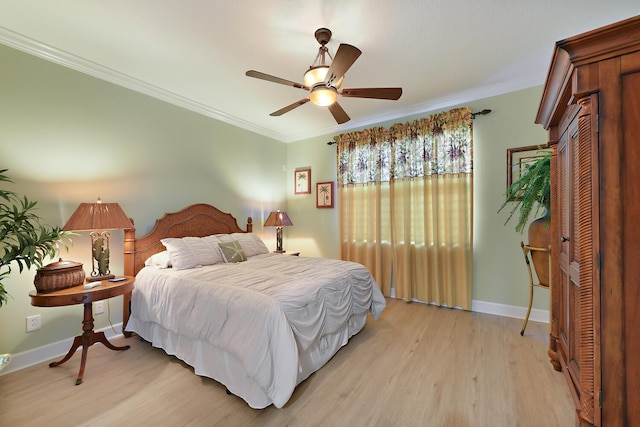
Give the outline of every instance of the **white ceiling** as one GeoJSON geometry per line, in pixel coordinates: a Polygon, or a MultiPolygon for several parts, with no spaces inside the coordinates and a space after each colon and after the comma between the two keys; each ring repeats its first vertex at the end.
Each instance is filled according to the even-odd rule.
{"type": "Polygon", "coordinates": [[[40,56],[49,60],[286,143],[464,103],[473,100],[543,84],[555,41],[640,14],[640,0],[225,0],[0,0],[0,43],[40,56]],[[298,82],[314,60],[319,46],[313,35],[320,26],[330,28],[334,35],[328,46],[332,56],[340,43],[350,43],[364,52],[345,76],[344,87],[403,87],[403,96],[397,101],[345,98],[338,100],[352,120],[338,127],[327,109],[308,103],[278,118],[268,114],[307,96],[306,91],[244,76],[251,69],[298,82]]]}

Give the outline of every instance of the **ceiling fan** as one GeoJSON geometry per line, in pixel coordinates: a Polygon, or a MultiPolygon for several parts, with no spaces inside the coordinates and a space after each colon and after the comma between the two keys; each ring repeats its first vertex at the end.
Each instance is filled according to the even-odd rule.
{"type": "Polygon", "coordinates": [[[279,116],[305,104],[310,101],[318,106],[327,106],[327,107],[339,125],[351,119],[337,101],[338,94],[344,97],[398,100],[402,94],[402,88],[341,88],[345,73],[362,53],[358,48],[348,44],[340,44],[334,58],[330,54],[326,46],[331,38],[332,32],[326,28],[321,28],[315,31],[315,37],[321,46],[314,62],[304,75],[303,84],[277,77],[253,70],[246,71],[246,76],[252,77],[309,91],[308,97],[304,98],[270,114],[272,116],[279,116]],[[326,65],[326,55],[331,59],[330,65],[326,65]]]}

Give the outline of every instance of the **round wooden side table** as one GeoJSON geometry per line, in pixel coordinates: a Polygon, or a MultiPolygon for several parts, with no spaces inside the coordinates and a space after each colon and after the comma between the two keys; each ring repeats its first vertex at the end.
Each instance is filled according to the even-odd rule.
{"type": "Polygon", "coordinates": [[[134,278],[126,275],[125,280],[114,282],[104,280],[97,286],[87,290],[82,285],[45,293],[40,293],[34,290],[29,293],[32,305],[42,307],[55,307],[79,304],[84,304],[84,318],[82,324],[83,335],[76,336],[69,351],[63,359],[50,363],[48,367],[55,367],[61,365],[71,358],[77,349],[82,345],[82,353],[80,369],[76,381],[76,385],[82,384],[88,349],[94,343],[99,342],[112,350],[120,351],[130,349],[129,345],[119,347],[109,343],[103,331],[95,332],[92,308],[92,302],[115,297],[132,291],[134,284],[134,278]]]}

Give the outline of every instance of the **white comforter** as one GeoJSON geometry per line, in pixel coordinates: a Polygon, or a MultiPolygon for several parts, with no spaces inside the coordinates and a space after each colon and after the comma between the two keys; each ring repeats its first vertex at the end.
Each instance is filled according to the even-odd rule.
{"type": "Polygon", "coordinates": [[[258,384],[277,408],[285,405],[298,382],[299,354],[312,346],[321,347],[323,338],[345,328],[353,315],[370,312],[376,320],[385,308],[385,300],[367,269],[358,263],[318,258],[310,258],[273,254],[265,254],[251,257],[245,262],[234,264],[221,264],[179,271],[146,267],[137,274],[132,302],[132,318],[127,329],[136,332],[136,322],[148,322],[156,324],[177,334],[204,341],[233,355],[241,363],[246,375],[258,384]]]}

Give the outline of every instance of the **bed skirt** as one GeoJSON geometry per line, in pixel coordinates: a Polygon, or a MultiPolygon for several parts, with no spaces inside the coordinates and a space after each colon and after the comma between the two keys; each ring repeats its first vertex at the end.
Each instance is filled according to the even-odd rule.
{"type": "MultiPolygon", "coordinates": [[[[225,386],[229,392],[242,398],[254,409],[262,409],[272,404],[279,408],[283,407],[292,395],[295,387],[285,390],[278,390],[275,396],[270,397],[265,390],[246,374],[241,364],[236,357],[206,341],[196,339],[175,333],[155,323],[141,321],[132,314],[126,328],[127,332],[134,332],[157,348],[161,348],[168,354],[176,357],[194,368],[194,372],[198,375],[214,379],[225,386]]],[[[351,337],[361,331],[365,325],[368,313],[352,315],[344,328],[332,334],[325,335],[307,350],[303,352],[298,349],[298,357],[296,386],[306,379],[330,360],[342,346],[346,345],[351,337]]]]}

